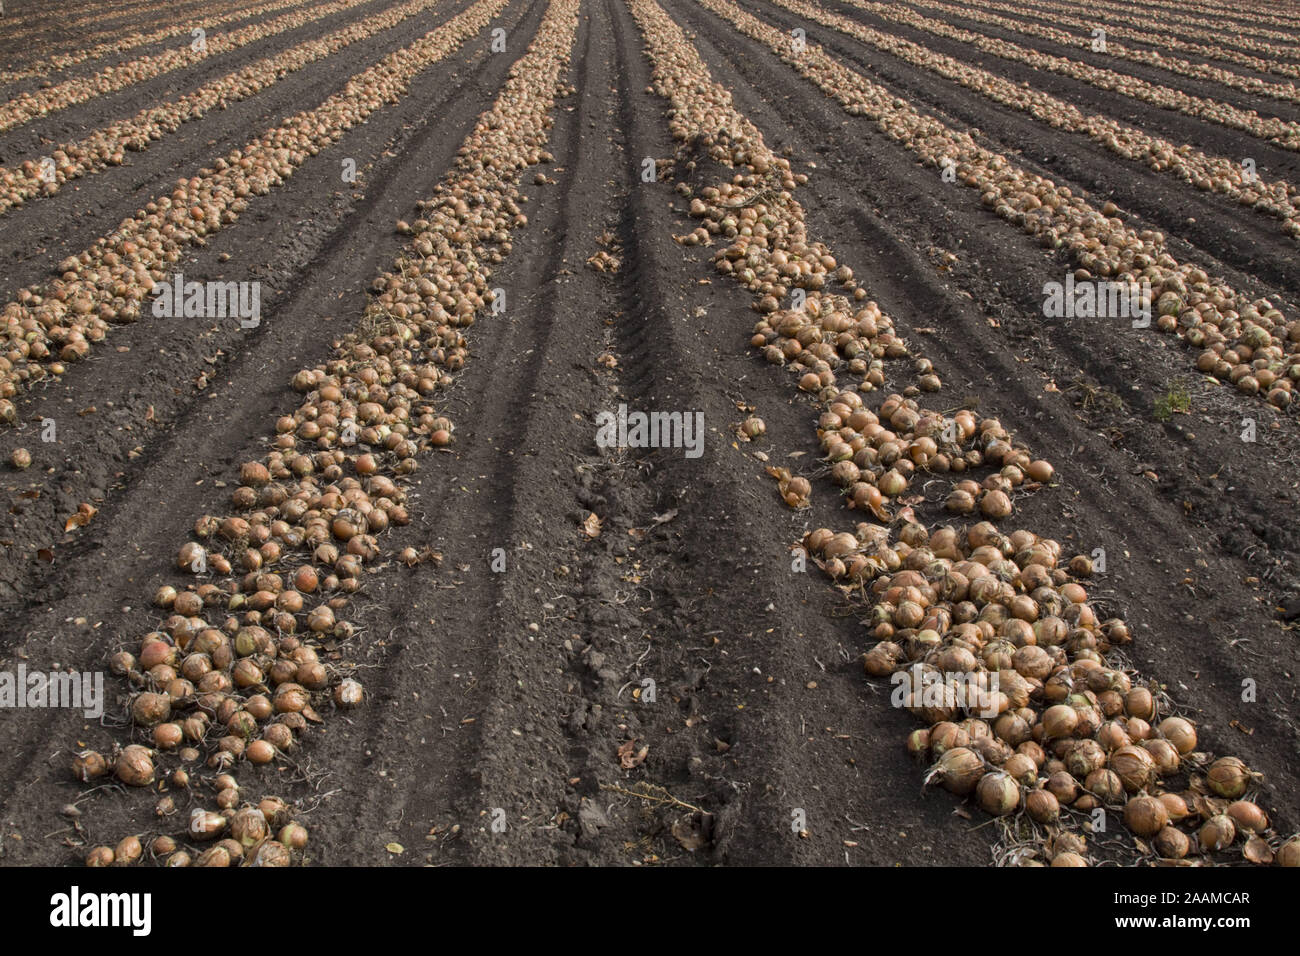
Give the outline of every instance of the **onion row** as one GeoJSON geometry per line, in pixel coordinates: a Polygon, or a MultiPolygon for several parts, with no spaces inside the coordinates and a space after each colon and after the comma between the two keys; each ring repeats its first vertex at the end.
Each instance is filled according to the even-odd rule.
{"type": "Polygon", "coordinates": [[[875,30],[803,0],[774,0],[778,5],[953,81],[996,102],[1015,108],[1052,127],[1079,133],[1124,158],[1141,161],[1155,171],[1168,172],[1200,190],[1221,193],[1264,214],[1281,219],[1284,234],[1300,238],[1300,189],[1283,180],[1268,181],[1258,176],[1250,179],[1237,160],[1202,152],[1190,144],[1178,144],[1100,114],[1088,113],[1048,93],[1021,85],[908,40],[875,30]]]}
{"type": "MultiPolygon", "coordinates": [[[[1211,81],[1220,85],[1261,96],[1300,103],[1300,88],[1289,82],[1270,82],[1204,63],[1197,63],[1159,51],[1128,47],[1111,38],[1124,35],[1142,40],[1143,34],[1105,23],[1107,56],[1158,68],[1178,75],[1211,81]]],[[[1091,38],[1017,17],[1009,18],[981,11],[979,0],[971,5],[959,7],[936,0],[916,0],[926,9],[994,25],[1027,36],[1044,39],[1071,47],[1091,44],[1091,38]]],[[[1162,44],[1174,48],[1183,48],[1204,56],[1241,63],[1262,72],[1269,72],[1270,61],[1242,53],[1236,54],[1218,47],[1211,48],[1189,43],[1181,45],[1171,37],[1161,37],[1162,44]]],[[[1300,66],[1273,62],[1271,72],[1294,77],[1300,76],[1300,66]]],[[[1057,22],[1090,30],[1098,23],[1078,20],[1057,14],[1052,18],[1057,22]]],[[[996,3],[986,3],[988,9],[1019,12],[1016,8],[996,3]]]]}
{"type": "MultiPolygon", "coordinates": [[[[1151,30],[1151,11],[1135,11],[1132,4],[1120,6],[1112,3],[1091,3],[1082,11],[1077,3],[1033,0],[1028,7],[1013,12],[1041,16],[1032,12],[1040,10],[1052,11],[1043,19],[1056,19],[1056,13],[1076,14],[1093,13],[1099,18],[1088,26],[1104,25],[1109,35],[1112,22],[1126,23],[1145,30],[1124,30],[1122,34],[1143,43],[1193,52],[1201,46],[1195,43],[1183,44],[1173,34],[1174,29],[1183,36],[1214,41],[1216,46],[1203,47],[1211,58],[1218,58],[1218,51],[1225,47],[1235,48],[1266,56],[1295,58],[1300,55],[1295,34],[1218,20],[1214,21],[1188,15],[1184,6],[1183,13],[1161,12],[1163,31],[1156,37],[1151,30]]],[[[1269,61],[1260,59],[1266,66],[1269,61]]]]}
{"type": "Polygon", "coordinates": [[[1198,19],[1194,21],[1202,25],[1245,30],[1254,29],[1257,24],[1265,23],[1284,28],[1293,28],[1300,25],[1300,17],[1286,0],[1279,4],[1268,2],[1257,3],[1248,8],[1236,9],[1227,9],[1213,0],[1202,3],[1194,0],[1133,0],[1132,8],[1177,20],[1188,19],[1193,12],[1217,19],[1198,19]],[[1241,24],[1240,20],[1248,20],[1249,24],[1241,24]]]}
{"type": "Polygon", "coordinates": [[[955,163],[955,181],[981,192],[981,202],[999,216],[1037,237],[1042,246],[1066,250],[1077,264],[1076,279],[1090,279],[1095,275],[1116,282],[1150,283],[1154,328],[1177,335],[1200,352],[1196,361],[1199,370],[1230,380],[1242,394],[1259,395],[1280,410],[1289,406],[1300,377],[1300,319],[1289,318],[1269,299],[1252,300],[1193,264],[1177,262],[1166,248],[1163,233],[1126,226],[1113,202],[1098,210],[1068,188],[1023,169],[1001,154],[982,146],[967,132],[957,132],[935,117],[923,115],[906,102],[810,43],[802,53],[792,52],[789,36],[725,0],[698,1],[768,48],[853,115],[869,117],[883,133],[936,169],[946,160],[955,163]]]}
{"type": "MultiPolygon", "coordinates": [[[[240,830],[239,792],[232,773],[243,760],[262,764],[295,747],[308,722],[323,719],[314,707],[329,690],[337,708],[353,707],[365,697],[361,685],[326,668],[314,648],[324,639],[347,640],[356,628],[336,615],[361,586],[362,568],[379,556],[378,534],[408,520],[400,480],[416,467],[415,457],[450,440],[451,424],[427,403],[467,356],[462,330],[490,300],[491,265],[511,252],[510,233],[527,225],[519,186],[524,169],[553,159],[545,149],[556,99],[573,91],[564,81],[578,24],[579,0],[553,0],[526,54],[515,63],[501,92],[463,143],[453,166],[410,228],[414,237],[391,271],[382,272],[372,283],[373,297],[355,331],[338,344],[333,360],[296,374],[291,385],[304,396],[296,412],[277,421],[270,454],[240,466],[232,516],[199,518],[195,538],[178,552],[178,566],[192,572],[197,555],[223,582],[162,587],[154,604],[173,612],[158,630],[143,637],[138,655],[119,651],[113,666],[140,689],[130,705],[134,723],[152,735],[153,750],[135,743],[111,759],[92,750],[78,755],[72,770],[84,780],[112,773],[128,785],[143,786],[160,777],[155,761],[174,750],[189,765],[204,757],[218,787],[218,809],[195,811],[187,834],[197,842],[240,830]],[[203,617],[225,612],[225,623],[211,626],[203,617]],[[309,554],[293,571],[291,556],[309,554]]],[[[252,822],[255,838],[240,856],[170,847],[169,865],[223,865],[249,860],[254,848],[271,837],[252,822]]],[[[117,847],[92,848],[87,862],[100,865],[121,861],[117,847]]],[[[197,782],[183,765],[166,776],[175,789],[197,782]]],[[[275,850],[271,863],[290,863],[292,855],[275,850]]]]}
{"type": "Polygon", "coordinates": [[[211,4],[195,4],[205,8],[192,20],[180,20],[181,11],[172,3],[161,4],[174,21],[172,25],[147,32],[136,30],[113,30],[78,38],[78,49],[54,54],[26,67],[0,71],[0,83],[10,83],[64,69],[92,59],[96,59],[179,36],[190,36],[192,28],[199,27],[209,31],[228,23],[264,15],[273,12],[302,5],[307,0],[272,0],[249,8],[235,4],[226,4],[234,9],[218,13],[210,9],[211,4]],[[102,35],[114,37],[99,42],[102,35]]]}
{"type": "Polygon", "coordinates": [[[75,77],[41,89],[22,93],[9,99],[0,109],[0,132],[7,131],[30,121],[90,100],[94,98],[199,62],[209,56],[227,52],[299,27],[325,17],[372,2],[372,0],[333,0],[325,4],[287,13],[269,20],[251,24],[228,33],[220,33],[205,41],[205,51],[194,51],[191,43],[110,66],[91,76],[75,77]]]}
{"type": "Polygon", "coordinates": [[[0,167],[0,215],[33,198],[56,194],[65,183],[91,174],[109,166],[122,165],[127,151],[140,152],[148,149],[150,143],[209,112],[253,96],[277,82],[285,76],[427,10],[442,0],[408,0],[373,16],[352,23],[322,37],[310,40],[220,77],[179,98],[142,109],[132,117],[114,122],[74,142],[62,143],[49,151],[53,166],[52,181],[39,163],[29,160],[12,169],[0,167]]]}
{"type": "Polygon", "coordinates": [[[58,264],[62,276],[47,285],[23,289],[0,313],[0,421],[12,422],[16,414],[11,398],[29,381],[64,372],[66,362],[82,359],[108,332],[112,323],[135,322],[154,285],[170,274],[187,246],[204,244],[205,237],[237,221],[253,199],[286,182],[294,170],[378,110],[397,102],[417,74],[450,55],[500,11],[508,0],[479,0],[472,7],[347,80],[343,87],[314,108],[302,111],[190,178],[179,180],[170,195],[160,196],[82,253],[58,264]]]}
{"type": "Polygon", "coordinates": [[[1064,75],[1102,89],[1244,132],[1289,150],[1300,151],[1300,124],[1275,117],[1262,117],[1255,112],[1144,80],[1112,70],[1098,67],[1065,57],[1050,55],[1018,44],[949,25],[943,21],[892,5],[860,0],[843,0],[848,4],[870,12],[888,21],[899,23],[939,36],[965,43],[983,52],[1037,69],[1064,75]]]}
{"type": "MultiPolygon", "coordinates": [[[[152,13],[158,9],[172,6],[169,0],[132,0],[126,3],[117,3],[112,0],[100,0],[100,2],[89,2],[81,6],[77,13],[66,19],[60,18],[58,26],[65,29],[80,27],[110,18],[115,19],[130,16],[141,18],[152,13]]],[[[7,12],[5,18],[7,32],[12,39],[24,39],[51,29],[48,19],[48,10],[37,7],[28,7],[20,11],[7,12]]],[[[225,6],[233,6],[244,0],[226,0],[225,6]]],[[[132,28],[128,25],[118,29],[127,30],[132,28]]]]}

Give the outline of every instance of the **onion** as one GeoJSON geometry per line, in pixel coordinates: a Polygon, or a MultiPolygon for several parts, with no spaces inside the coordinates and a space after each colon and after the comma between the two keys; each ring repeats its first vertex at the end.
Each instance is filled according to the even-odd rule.
{"type": "Polygon", "coordinates": [[[1046,788],[1056,797],[1060,804],[1067,805],[1073,804],[1077,798],[1079,791],[1078,782],[1067,772],[1063,770],[1050,773],[1046,783],[1046,788]]]}
{"type": "Polygon", "coordinates": [[[1154,797],[1144,795],[1131,798],[1125,806],[1123,817],[1125,826],[1137,836],[1145,838],[1152,838],[1169,824],[1169,817],[1167,809],[1161,801],[1154,797]]]}
{"type": "Polygon", "coordinates": [[[1289,867],[1300,867],[1300,836],[1293,836],[1282,844],[1278,849],[1275,855],[1275,863],[1280,866],[1289,867]]]}
{"type": "Polygon", "coordinates": [[[178,846],[176,840],[169,836],[165,835],[161,835],[153,839],[150,845],[150,853],[157,857],[166,856],[174,852],[178,846]]]}
{"type": "Polygon", "coordinates": [[[274,759],[276,752],[275,747],[264,739],[252,740],[247,746],[245,754],[250,763],[257,765],[263,765],[269,763],[274,759]]]}
{"type": "Polygon", "coordinates": [[[147,692],[136,695],[131,705],[131,712],[133,720],[139,725],[149,727],[166,720],[170,717],[171,703],[170,698],[163,694],[147,692]]]}
{"type": "Polygon", "coordinates": [[[1226,799],[1235,800],[1244,795],[1252,779],[1251,773],[1242,761],[1234,757],[1224,757],[1215,761],[1209,768],[1206,775],[1207,786],[1217,795],[1226,799]]]}
{"type": "Polygon", "coordinates": [[[874,677],[883,677],[891,675],[897,668],[903,657],[903,650],[898,644],[886,641],[877,644],[863,655],[864,666],[867,674],[874,677]]]}
{"type": "Polygon", "coordinates": [[[1008,774],[1002,771],[995,771],[982,775],[976,787],[976,799],[983,810],[992,815],[999,816],[1008,814],[1019,808],[1021,797],[1019,784],[1008,774]]]}
{"type": "Polygon", "coordinates": [[[247,848],[267,838],[270,832],[266,819],[261,810],[256,808],[247,807],[238,811],[230,822],[230,829],[231,837],[247,848]]]}
{"type": "Polygon", "coordinates": [[[1027,787],[1033,787],[1037,785],[1038,766],[1032,758],[1022,753],[1017,752],[1006,759],[1002,766],[1004,771],[1020,784],[1027,787]]]}
{"type": "Polygon", "coordinates": [[[1108,805],[1118,805],[1125,800],[1125,789],[1118,776],[1114,771],[1103,768],[1089,772],[1084,783],[1084,788],[1102,803],[1108,805]]]}
{"type": "Polygon", "coordinates": [[[283,799],[276,797],[267,797],[258,802],[258,808],[263,814],[271,827],[282,827],[289,822],[290,809],[283,799]]]}
{"type": "Polygon", "coordinates": [[[89,867],[104,867],[111,866],[114,862],[115,858],[115,854],[112,848],[105,846],[96,846],[87,855],[85,863],[89,867]]]}
{"type": "Polygon", "coordinates": [[[280,843],[292,850],[303,850],[308,843],[308,831],[302,826],[296,823],[289,823],[279,830],[277,838],[280,843]]]}
{"type": "Polygon", "coordinates": [[[1153,839],[1153,847],[1159,856],[1166,859],[1183,859],[1190,849],[1190,840],[1183,832],[1172,826],[1165,826],[1153,839]]]}
{"type": "Polygon", "coordinates": [[[1186,801],[1179,794],[1163,793],[1157,797],[1165,805],[1170,817],[1171,822],[1177,823],[1189,816],[1191,812],[1186,801]]]}
{"type": "Polygon", "coordinates": [[[1125,790],[1129,793],[1135,793],[1149,787],[1155,781],[1155,761],[1149,753],[1138,746],[1131,745],[1117,749],[1110,757],[1109,765],[1119,778],[1125,790]]]}
{"type": "Polygon", "coordinates": [[[223,846],[215,846],[203,851],[194,863],[200,867],[215,867],[219,868],[232,866],[231,856],[227,848],[223,846]]]}
{"type": "Polygon", "coordinates": [[[1243,800],[1239,800],[1229,805],[1225,812],[1233,821],[1239,831],[1254,833],[1260,833],[1267,829],[1269,824],[1268,818],[1262,809],[1252,802],[1243,800]]]}
{"type": "Polygon", "coordinates": [[[1087,867],[1088,865],[1086,858],[1079,854],[1069,851],[1060,853],[1053,857],[1050,865],[1053,867],[1087,867]]]}
{"type": "Polygon", "coordinates": [[[1050,790],[1042,789],[1031,790],[1026,796],[1025,801],[1026,810],[1034,821],[1041,824],[1048,824],[1055,823],[1060,817],[1060,803],[1050,790]]]}
{"type": "Polygon", "coordinates": [[[1154,699],[1150,691],[1144,687],[1137,687],[1129,691],[1125,697],[1125,703],[1126,713],[1131,717],[1137,717],[1147,721],[1153,720],[1155,716],[1155,706],[1154,699]]]}
{"type": "Polygon", "coordinates": [[[1209,818],[1197,832],[1198,840],[1202,848],[1208,851],[1216,851],[1224,849],[1232,844],[1236,836],[1236,827],[1231,817],[1225,814],[1217,814],[1209,818]]]}
{"type": "Polygon", "coordinates": [[[224,830],[227,824],[226,818],[220,814],[198,808],[192,810],[188,828],[189,835],[196,840],[203,841],[216,839],[224,830]]]}
{"type": "Polygon", "coordinates": [[[1169,717],[1162,721],[1158,727],[1160,734],[1174,745],[1180,756],[1186,756],[1195,750],[1197,743],[1197,737],[1193,723],[1181,717],[1169,717]]]}
{"type": "Polygon", "coordinates": [[[75,778],[83,782],[88,782],[102,776],[108,772],[109,768],[108,760],[101,754],[92,750],[84,750],[77,754],[72,761],[72,771],[75,778]]]}
{"type": "Polygon", "coordinates": [[[1046,739],[1068,738],[1072,735],[1079,722],[1078,714],[1074,707],[1064,704],[1056,704],[1046,709],[1042,715],[1041,722],[1046,739]]]}
{"type": "Polygon", "coordinates": [[[362,685],[354,679],[349,678],[343,680],[336,687],[333,695],[336,705],[345,710],[360,705],[364,696],[362,685]]]}
{"type": "Polygon", "coordinates": [[[184,738],[181,725],[177,723],[164,723],[154,727],[154,746],[160,750],[172,750],[180,746],[184,738]]]}
{"type": "Polygon", "coordinates": [[[967,747],[970,743],[970,738],[968,733],[952,722],[944,721],[934,725],[930,730],[929,743],[931,751],[936,758],[940,757],[949,750],[959,747],[967,747]]]}
{"type": "Polygon", "coordinates": [[[292,864],[289,849],[276,840],[267,839],[251,852],[247,865],[257,867],[286,867],[292,864]]]}
{"type": "Polygon", "coordinates": [[[154,780],[154,767],[150,752],[144,747],[137,745],[128,745],[118,757],[115,766],[115,774],[120,781],[128,785],[141,787],[150,785],[154,780]]]}
{"type": "Polygon", "coordinates": [[[1084,780],[1092,771],[1104,767],[1107,762],[1106,754],[1096,741],[1089,739],[1084,739],[1072,744],[1064,757],[1066,768],[1077,780],[1084,780]]]}
{"type": "Polygon", "coordinates": [[[928,755],[930,747],[930,731],[926,729],[919,729],[911,732],[908,737],[907,744],[908,753],[915,757],[925,758],[928,755]]]}
{"type": "Polygon", "coordinates": [[[984,762],[975,752],[965,747],[956,747],[943,753],[927,774],[926,783],[937,782],[952,793],[959,795],[966,795],[973,791],[984,774],[984,762]]]}
{"type": "Polygon", "coordinates": [[[114,862],[119,865],[129,865],[137,862],[143,856],[143,847],[138,837],[134,836],[129,836],[122,839],[117,845],[114,851],[114,862]]]}

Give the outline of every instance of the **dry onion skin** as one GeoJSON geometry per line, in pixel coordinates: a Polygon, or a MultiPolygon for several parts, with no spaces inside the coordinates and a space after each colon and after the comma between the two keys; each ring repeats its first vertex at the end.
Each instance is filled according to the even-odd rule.
{"type": "MultiPolygon", "coordinates": [[[[431,406],[433,394],[465,362],[467,351],[462,331],[490,301],[491,264],[504,261],[513,231],[527,225],[519,183],[524,169],[554,159],[546,149],[555,101],[573,91],[564,80],[578,26],[578,0],[553,1],[525,55],[515,64],[492,109],[482,115],[412,229],[413,239],[394,270],[378,277],[360,329],[336,344],[335,359],[293,376],[300,408],[276,421],[269,455],[240,465],[229,516],[200,516],[176,560],[182,583],[156,588],[153,603],[167,618],[136,645],[113,656],[114,670],[140,690],[128,706],[135,725],[158,742],[158,754],[134,753],[127,771],[133,782],[153,779],[155,755],[187,764],[160,775],[177,789],[212,792],[216,810],[195,807],[166,865],[288,866],[307,844],[307,831],[276,797],[249,803],[234,773],[278,761],[310,725],[337,711],[365,706],[365,689],[323,645],[345,643],[357,629],[340,615],[361,588],[365,566],[382,556],[381,538],[388,528],[409,522],[401,479],[415,468],[417,457],[446,442],[453,426],[431,406]],[[207,566],[200,585],[192,575],[207,566]]],[[[111,771],[113,763],[88,751],[74,760],[74,774],[88,781],[111,771]]],[[[479,30],[504,0],[491,0],[462,13],[461,28],[479,30]]]]}
{"type": "MultiPolygon", "coordinates": [[[[907,738],[908,751],[931,764],[925,780],[976,802],[993,815],[1023,811],[1036,822],[1060,827],[1044,858],[1056,866],[1089,865],[1086,844],[1067,842],[1070,812],[1121,804],[1132,831],[1167,859],[1209,852],[1192,839],[1214,817],[1206,836],[1220,852],[1234,843],[1224,835],[1234,819],[1203,800],[1195,806],[1161,790],[1165,775],[1188,773],[1194,787],[1236,797],[1255,777],[1233,758],[1221,758],[1210,784],[1193,721],[1168,713],[1169,702],[1108,657],[1132,639],[1122,618],[1101,618],[1088,597],[1089,560],[1065,553],[1059,542],[1028,530],[1001,531],[995,522],[1008,508],[994,515],[977,503],[994,490],[1007,497],[1013,475],[1048,482],[1051,466],[1032,458],[1001,465],[1002,484],[955,487],[966,499],[959,513],[983,512],[985,519],[967,527],[926,528],[904,511],[891,530],[865,520],[852,532],[816,529],[803,538],[805,551],[849,593],[861,595],[871,606],[865,623],[878,643],[863,658],[868,675],[879,678],[916,666],[935,674],[965,674],[999,689],[976,704],[946,701],[911,707],[930,727],[907,738]],[[1037,769],[1028,783],[1028,767],[1015,756],[1028,756],[1037,769]]],[[[732,244],[713,257],[719,271],[748,287],[762,316],[751,343],[775,364],[798,366],[797,387],[816,398],[823,412],[818,424],[833,481],[884,490],[851,502],[886,519],[889,499],[906,491],[911,469],[895,467],[905,456],[942,454],[942,445],[915,447],[926,412],[915,400],[925,389],[887,395],[875,408],[864,401],[885,384],[886,358],[916,358],[899,339],[879,340],[892,325],[877,309],[852,311],[866,296],[825,246],[806,238],[802,209],[791,196],[802,180],[763,144],[761,134],[732,107],[730,95],[713,80],[684,34],[653,0],[630,0],[653,66],[653,89],[669,102],[672,134],[681,145],[677,166],[693,170],[701,151],[736,173],[716,185],[677,184],[704,226],[679,240],[689,245],[724,239],[732,244]],[[801,310],[783,309],[781,300],[795,287],[803,289],[801,310]],[[856,390],[841,387],[838,376],[848,373],[862,379],[856,390]],[[838,351],[854,341],[852,358],[838,351]],[[851,295],[832,294],[836,282],[851,295]],[[878,452],[889,441],[887,463],[878,452]]],[[[723,0],[700,1],[782,53],[789,38],[723,0]]],[[[982,423],[972,415],[948,430],[951,438],[976,436],[982,423]]],[[[996,422],[996,452],[1004,459],[1019,449],[996,422]]],[[[1239,806],[1236,812],[1266,827],[1267,816],[1239,806]]],[[[929,361],[912,373],[935,374],[929,361]]]]}

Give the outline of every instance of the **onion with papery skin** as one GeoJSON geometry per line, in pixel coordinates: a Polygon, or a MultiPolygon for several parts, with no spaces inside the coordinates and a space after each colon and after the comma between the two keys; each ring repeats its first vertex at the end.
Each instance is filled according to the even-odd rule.
{"type": "Polygon", "coordinates": [[[281,828],[276,839],[282,844],[292,850],[303,850],[308,843],[308,832],[306,828],[296,823],[290,823],[281,828]]]}
{"type": "Polygon", "coordinates": [[[226,818],[220,814],[198,808],[192,811],[188,827],[188,834],[195,840],[203,841],[216,839],[224,830],[227,824],[226,818]]]}
{"type": "Polygon", "coordinates": [[[1292,836],[1278,848],[1273,861],[1278,865],[1286,867],[1300,867],[1300,836],[1292,836]]]}
{"type": "Polygon", "coordinates": [[[1160,776],[1166,776],[1174,774],[1178,770],[1181,760],[1177,749],[1173,743],[1163,738],[1155,738],[1141,742],[1141,747],[1151,755],[1155,764],[1156,773],[1160,776]]]}
{"type": "Polygon", "coordinates": [[[1183,859],[1190,849],[1190,840],[1183,832],[1172,826],[1165,826],[1152,840],[1153,847],[1159,856],[1166,859],[1183,859]]]}
{"type": "Polygon", "coordinates": [[[1002,771],[995,771],[983,775],[976,786],[976,800],[984,811],[992,815],[999,816],[1008,814],[1019,808],[1021,797],[1019,784],[1008,774],[1002,771]]]}
{"type": "Polygon", "coordinates": [[[1177,823],[1189,816],[1191,812],[1185,800],[1177,794],[1163,793],[1157,797],[1164,803],[1172,823],[1177,823]]]}
{"type": "Polygon", "coordinates": [[[364,697],[364,692],[362,686],[358,681],[349,678],[343,680],[336,686],[333,696],[336,705],[343,709],[349,709],[360,705],[364,697]]]}
{"type": "Polygon", "coordinates": [[[257,808],[262,812],[271,828],[282,827],[290,821],[290,809],[288,804],[282,799],[278,797],[265,797],[258,803],[257,808]]]}
{"type": "Polygon", "coordinates": [[[1033,787],[1037,785],[1038,766],[1032,758],[1022,753],[1017,752],[1008,758],[1002,765],[1002,769],[1020,784],[1026,787],[1033,787]]]}
{"type": "Polygon", "coordinates": [[[105,867],[110,866],[114,863],[115,857],[114,850],[106,846],[96,846],[87,855],[85,862],[86,866],[91,867],[105,867]]]}
{"type": "Polygon", "coordinates": [[[1045,786],[1057,799],[1062,805],[1072,805],[1077,798],[1079,791],[1078,781],[1067,772],[1063,770],[1054,772],[1049,775],[1045,786]]]}
{"type": "Polygon", "coordinates": [[[1094,796],[1103,804],[1116,806],[1124,802],[1126,794],[1125,789],[1117,774],[1110,769],[1102,768],[1089,773],[1084,783],[1085,789],[1094,796]]]}
{"type": "Polygon", "coordinates": [[[1051,867],[1087,867],[1088,863],[1086,858],[1079,854],[1067,851],[1058,854],[1052,858],[1051,867]]]}
{"type": "Polygon", "coordinates": [[[1134,793],[1149,787],[1155,780],[1155,760],[1146,750],[1134,745],[1120,748],[1110,755],[1109,766],[1116,773],[1127,792],[1134,793]]]}
{"type": "Polygon", "coordinates": [[[1155,715],[1155,706],[1154,699],[1150,691],[1144,687],[1135,687],[1125,695],[1125,703],[1126,713],[1132,717],[1137,717],[1147,721],[1153,720],[1155,715]]]}
{"type": "Polygon", "coordinates": [[[77,754],[72,761],[72,771],[75,778],[83,782],[88,782],[102,776],[108,772],[109,766],[107,759],[101,754],[92,750],[84,750],[77,754]]]}
{"type": "Polygon", "coordinates": [[[128,745],[117,758],[114,769],[117,778],[129,786],[141,787],[150,785],[154,780],[154,765],[149,750],[139,745],[128,745]]]}
{"type": "Polygon", "coordinates": [[[1153,837],[1169,824],[1169,814],[1163,803],[1154,797],[1143,795],[1131,798],[1125,806],[1123,817],[1125,826],[1137,836],[1145,838],[1153,837]]]}
{"type": "Polygon", "coordinates": [[[1066,768],[1070,774],[1082,782],[1092,771],[1106,766],[1107,760],[1105,752],[1095,740],[1085,739],[1071,745],[1064,758],[1066,768]]]}
{"type": "Polygon", "coordinates": [[[1259,806],[1252,802],[1243,800],[1239,800],[1229,805],[1225,812],[1233,821],[1239,831],[1254,833],[1261,833],[1268,828],[1269,822],[1267,816],[1259,806]]]}
{"type": "Polygon", "coordinates": [[[134,721],[141,726],[150,727],[168,719],[170,715],[171,705],[170,698],[163,694],[147,692],[136,695],[131,705],[131,714],[134,721]]]}
{"type": "Polygon", "coordinates": [[[1034,821],[1041,824],[1048,824],[1055,823],[1060,817],[1060,803],[1050,790],[1040,789],[1031,791],[1026,795],[1025,802],[1026,810],[1034,821]]]}
{"type": "Polygon", "coordinates": [[[214,846],[202,852],[195,862],[195,866],[222,868],[232,866],[232,861],[229,851],[224,846],[214,846]]]}
{"type": "Polygon", "coordinates": [[[919,729],[911,732],[908,737],[907,744],[908,753],[915,757],[925,758],[928,755],[930,747],[930,731],[926,729],[919,729]]]}
{"type": "Polygon", "coordinates": [[[276,748],[265,739],[258,739],[250,742],[246,747],[245,755],[251,764],[262,765],[269,763],[275,758],[276,748]]]}
{"type": "Polygon", "coordinates": [[[247,865],[257,867],[286,867],[292,864],[289,849],[277,841],[268,839],[261,844],[249,854],[247,865]]]}
{"type": "Polygon", "coordinates": [[[143,854],[143,847],[138,837],[134,836],[128,836],[119,841],[114,850],[114,862],[119,865],[129,865],[139,861],[143,854]]]}
{"type": "Polygon", "coordinates": [[[267,838],[270,833],[269,827],[265,817],[260,809],[247,807],[238,811],[230,822],[230,829],[231,837],[247,848],[267,838]]]}
{"type": "Polygon", "coordinates": [[[958,795],[965,795],[974,790],[985,771],[983,759],[973,751],[965,747],[957,747],[943,753],[927,774],[926,783],[937,782],[949,791],[958,795]]]}
{"type": "Polygon", "coordinates": [[[1170,741],[1178,751],[1180,756],[1186,756],[1196,750],[1197,738],[1195,729],[1191,722],[1181,717],[1169,717],[1160,722],[1159,729],[1161,736],[1170,741]]]}
{"type": "Polygon", "coordinates": [[[1078,714],[1074,707],[1064,704],[1056,704],[1044,711],[1041,719],[1044,735],[1047,739],[1067,738],[1072,735],[1079,722],[1078,714]]]}
{"type": "Polygon", "coordinates": [[[1250,772],[1244,763],[1236,757],[1223,757],[1211,764],[1206,773],[1206,782],[1211,791],[1217,795],[1226,799],[1235,800],[1244,795],[1252,779],[1250,772]]]}
{"type": "Polygon", "coordinates": [[[1236,826],[1232,818],[1225,814],[1216,814],[1206,821],[1197,832],[1198,841],[1203,849],[1210,851],[1216,851],[1224,849],[1232,844],[1236,836],[1236,826]]]}

